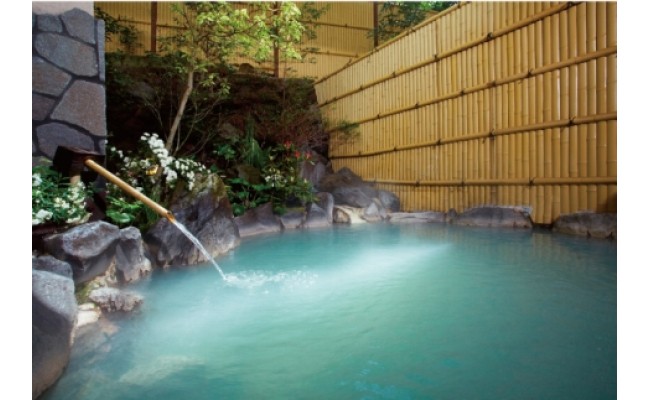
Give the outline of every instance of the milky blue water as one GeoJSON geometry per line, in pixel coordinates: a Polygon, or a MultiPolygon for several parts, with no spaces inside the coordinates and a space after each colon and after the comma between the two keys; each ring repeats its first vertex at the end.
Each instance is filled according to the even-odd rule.
{"type": "Polygon", "coordinates": [[[404,226],[368,225],[293,232],[245,240],[234,252],[216,259],[232,283],[226,283],[210,264],[159,271],[141,283],[128,287],[146,297],[141,310],[126,317],[112,319],[112,328],[93,340],[78,339],[70,365],[56,386],[46,394],[45,399],[531,399],[612,399],[616,397],[616,243],[605,240],[585,239],[540,232],[464,228],[429,224],[404,226]]]}

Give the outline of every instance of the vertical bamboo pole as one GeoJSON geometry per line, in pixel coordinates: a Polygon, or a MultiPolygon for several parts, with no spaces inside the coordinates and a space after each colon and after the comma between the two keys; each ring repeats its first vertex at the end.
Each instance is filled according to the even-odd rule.
{"type": "Polygon", "coordinates": [[[598,51],[607,47],[607,2],[596,3],[596,32],[597,30],[596,47],[598,51]]]}
{"type": "Polygon", "coordinates": [[[596,2],[586,2],[586,6],[587,40],[587,52],[593,52],[597,50],[597,12],[596,8],[597,4],[596,2]]]}
{"type": "Polygon", "coordinates": [[[607,107],[607,112],[609,113],[617,111],[617,55],[615,54],[607,57],[606,73],[607,79],[606,89],[607,107]]]}
{"type": "Polygon", "coordinates": [[[587,138],[588,152],[588,161],[587,159],[588,175],[586,176],[593,177],[598,177],[597,148],[597,125],[593,123],[587,125],[587,130],[588,134],[587,138]]]}
{"type": "Polygon", "coordinates": [[[510,83],[506,85],[507,93],[507,106],[506,115],[507,127],[512,127],[517,125],[515,121],[518,108],[517,109],[516,105],[520,100],[516,94],[515,87],[519,85],[518,81],[517,83],[510,83]]]}
{"type": "MultiPolygon", "coordinates": [[[[587,63],[578,64],[578,115],[583,116],[588,115],[589,111],[588,106],[588,84],[587,63]]],[[[587,126],[583,124],[578,127],[578,144],[579,148],[578,165],[579,177],[587,177],[587,126]]],[[[578,7],[578,36],[586,37],[586,27],[584,21],[580,21],[580,16],[587,16],[583,9],[581,14],[581,6],[585,5],[581,3],[578,7]],[[584,30],[585,34],[581,34],[584,30]]],[[[587,209],[588,203],[586,196],[586,187],[579,194],[579,199],[578,203],[579,209],[587,209]]],[[[583,55],[586,50],[586,38],[584,42],[578,41],[578,53],[583,55]]]]}
{"type": "MultiPolygon", "coordinates": [[[[587,138],[587,125],[580,125],[578,128],[578,137],[579,155],[578,159],[579,177],[588,177],[587,166],[588,151],[587,138]]],[[[588,206],[588,202],[586,188],[585,186],[580,192],[579,195],[578,207],[582,210],[586,210],[588,206]]]]}
{"type": "MultiPolygon", "coordinates": [[[[581,79],[578,66],[573,65],[569,67],[568,86],[568,117],[571,118],[580,114],[581,100],[579,86],[581,79]]],[[[577,177],[581,176],[578,166],[580,155],[581,142],[579,140],[578,127],[573,126],[568,129],[569,141],[569,164],[568,168],[570,177],[577,177]]],[[[570,7],[567,12],[568,36],[568,58],[575,58],[578,54],[578,7],[570,7]]],[[[569,207],[570,211],[574,212],[579,210],[580,198],[579,200],[580,187],[577,185],[571,185],[569,189],[569,207]]]]}
{"type": "Polygon", "coordinates": [[[504,69],[504,76],[510,76],[514,74],[514,61],[515,56],[514,41],[514,35],[512,32],[502,37],[503,42],[503,46],[506,46],[506,51],[503,52],[504,56],[504,65],[503,63],[504,69]]]}
{"type": "Polygon", "coordinates": [[[606,37],[607,47],[609,47],[617,45],[617,3],[612,1],[606,3],[607,10],[606,11],[607,14],[606,19],[606,37]]]}
{"type": "MultiPolygon", "coordinates": [[[[588,115],[596,115],[598,112],[598,107],[597,60],[592,60],[587,63],[587,86],[588,100],[587,111],[588,115]]],[[[598,155],[597,124],[589,124],[587,128],[588,130],[588,176],[593,177],[598,176],[598,155]]],[[[597,48],[597,29],[596,31],[597,20],[596,3],[587,2],[586,5],[587,25],[586,30],[586,37],[587,41],[586,48],[587,52],[594,52],[597,48]]],[[[597,185],[589,185],[588,190],[588,206],[590,210],[596,211],[598,204],[598,192],[597,185]]]]}
{"type": "MultiPolygon", "coordinates": [[[[606,177],[608,173],[608,162],[607,158],[608,154],[607,131],[607,121],[596,123],[597,135],[596,139],[597,149],[597,153],[596,157],[597,161],[597,177],[606,177]]],[[[597,201],[599,205],[606,202],[608,194],[607,185],[598,185],[597,201]]]]}
{"type": "Polygon", "coordinates": [[[450,136],[454,138],[458,137],[460,134],[459,129],[459,125],[460,108],[459,106],[460,102],[458,98],[456,98],[449,101],[451,107],[450,111],[450,115],[451,129],[450,136]]]}
{"type": "MultiPolygon", "coordinates": [[[[522,166],[521,167],[522,159],[521,140],[522,134],[518,133],[511,136],[511,152],[512,166],[510,172],[510,179],[518,178],[521,176],[522,166]]],[[[513,204],[521,204],[522,192],[522,187],[513,185],[509,187],[511,187],[511,193],[513,204]]]]}
{"type": "Polygon", "coordinates": [[[502,76],[502,52],[503,54],[502,46],[500,42],[503,38],[499,38],[492,41],[491,44],[494,50],[494,79],[500,79],[502,76]]]}
{"type": "MultiPolygon", "coordinates": [[[[514,136],[515,156],[515,167],[513,170],[512,178],[521,178],[524,173],[524,160],[523,137],[526,133],[519,133],[514,136]]],[[[514,125],[519,128],[523,126],[523,110],[525,103],[523,92],[524,85],[520,82],[513,83],[514,89],[514,96],[515,100],[514,104],[515,112],[514,125]]],[[[521,201],[523,188],[521,186],[513,187],[517,194],[517,202],[521,201]]]]}
{"type": "MultiPolygon", "coordinates": [[[[569,129],[569,151],[570,155],[569,160],[569,177],[576,177],[580,176],[578,166],[579,155],[578,140],[578,126],[571,126],[569,129]]],[[[578,185],[571,185],[570,190],[570,210],[573,212],[579,210],[579,202],[578,185]]]]}
{"type": "MultiPolygon", "coordinates": [[[[545,160],[547,157],[546,153],[548,150],[545,146],[544,134],[544,130],[539,130],[535,132],[537,141],[537,155],[538,159],[537,166],[537,177],[546,177],[545,164],[545,160]]],[[[539,217],[541,221],[545,220],[547,215],[548,215],[545,201],[546,189],[543,185],[537,188],[538,192],[538,202],[537,207],[540,211],[539,217]]],[[[550,196],[548,199],[550,206],[550,196]]]]}
{"type": "Polygon", "coordinates": [[[596,60],[592,60],[586,63],[587,71],[587,98],[588,102],[587,109],[587,115],[596,115],[598,111],[597,100],[597,64],[596,60]]]}
{"type": "Polygon", "coordinates": [[[607,177],[617,177],[617,121],[608,121],[607,124],[607,177]]]}
{"type": "MultiPolygon", "coordinates": [[[[496,179],[500,179],[504,178],[503,171],[503,156],[502,136],[498,136],[492,140],[494,140],[496,172],[495,177],[496,179]]],[[[496,117],[495,124],[496,129],[503,127],[503,121],[502,123],[504,103],[503,98],[503,86],[499,86],[495,88],[496,94],[496,99],[495,106],[496,110],[495,117],[496,117]]]]}
{"type": "MultiPolygon", "coordinates": [[[[550,119],[556,121],[560,119],[562,111],[561,73],[557,70],[554,70],[544,76],[549,79],[550,92],[548,94],[550,98],[550,119]]],[[[547,19],[547,24],[550,28],[550,41],[548,58],[546,58],[550,64],[554,64],[559,62],[561,58],[561,48],[563,45],[561,39],[560,16],[556,13],[547,19]]],[[[552,177],[561,177],[562,159],[561,132],[560,128],[555,128],[545,133],[551,135],[552,151],[552,177]]],[[[560,213],[562,208],[563,196],[562,185],[554,185],[548,188],[552,193],[552,205],[550,214],[550,218],[556,218],[560,213]]]]}
{"type": "MultiPolygon", "coordinates": [[[[486,144],[486,162],[489,170],[488,175],[490,179],[495,179],[498,175],[496,160],[496,140],[493,138],[489,138],[486,144]]],[[[496,78],[496,70],[499,57],[497,52],[495,40],[487,43],[488,64],[488,80],[493,82],[496,78]]],[[[495,129],[497,125],[496,119],[497,113],[497,89],[493,87],[489,89],[487,112],[488,112],[488,125],[491,130],[495,129]]],[[[495,3],[490,3],[489,5],[488,32],[494,32],[497,28],[496,9],[498,5],[495,3]]],[[[496,186],[492,185],[489,190],[489,203],[496,204],[498,197],[496,186]]]]}
{"type": "Polygon", "coordinates": [[[519,57],[521,65],[520,66],[520,72],[525,71],[529,71],[531,67],[530,68],[529,51],[529,31],[530,25],[521,28],[521,34],[519,38],[519,47],[517,47],[520,56],[519,57]]]}
{"type": "MultiPolygon", "coordinates": [[[[512,146],[512,135],[507,135],[503,137],[502,145],[503,143],[503,173],[502,177],[508,181],[512,177],[513,161],[514,156],[512,146]]],[[[504,90],[505,99],[504,104],[504,113],[503,118],[505,126],[509,127],[513,126],[514,112],[513,108],[514,105],[513,84],[512,83],[505,85],[504,90]]],[[[512,204],[512,186],[508,185],[503,187],[503,191],[506,204],[512,204]]]]}
{"type": "MultiPolygon", "coordinates": [[[[521,147],[522,156],[522,170],[520,178],[530,178],[531,174],[530,171],[531,165],[530,148],[531,150],[530,136],[530,132],[525,132],[521,134],[522,148],[521,147]]],[[[522,194],[522,204],[531,205],[531,192],[529,186],[524,186],[522,194]]]]}
{"type": "Polygon", "coordinates": [[[596,60],[596,91],[595,95],[597,102],[596,112],[599,114],[603,114],[607,112],[608,105],[607,104],[608,97],[607,88],[607,58],[601,57],[596,60]]]}
{"type": "Polygon", "coordinates": [[[577,32],[578,56],[586,54],[587,50],[587,24],[586,20],[587,18],[586,7],[586,3],[581,3],[576,6],[577,10],[577,32]]]}
{"type": "MultiPolygon", "coordinates": [[[[537,140],[535,131],[528,131],[529,143],[530,169],[530,178],[538,177],[539,175],[538,169],[539,151],[537,144],[537,140]]],[[[539,209],[541,203],[539,203],[538,198],[539,186],[532,186],[530,190],[530,201],[534,211],[536,212],[536,218],[540,218],[541,214],[538,209],[539,209]]]]}
{"type": "MultiPolygon", "coordinates": [[[[464,141],[459,143],[460,145],[460,149],[461,179],[465,180],[467,179],[468,145],[468,141],[464,141]]],[[[461,188],[461,197],[460,199],[462,207],[465,208],[467,205],[467,186],[461,188]]]]}
{"type": "Polygon", "coordinates": [[[533,69],[537,66],[535,57],[536,53],[536,30],[535,28],[536,24],[531,24],[526,27],[527,34],[528,38],[528,55],[527,53],[528,61],[528,68],[529,70],[533,69]]]}

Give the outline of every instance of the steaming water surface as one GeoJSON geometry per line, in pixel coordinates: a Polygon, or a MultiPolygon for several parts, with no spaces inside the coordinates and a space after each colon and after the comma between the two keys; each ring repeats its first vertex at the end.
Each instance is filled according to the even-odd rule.
{"type": "Polygon", "coordinates": [[[45,399],[402,399],[604,399],[616,396],[616,243],[531,232],[455,228],[450,226],[429,224],[404,226],[370,225],[295,232],[246,240],[236,250],[217,260],[228,279],[226,283],[210,264],[159,271],[150,278],[129,288],[146,296],[140,312],[116,319],[107,333],[79,338],[66,373],[45,399]]]}

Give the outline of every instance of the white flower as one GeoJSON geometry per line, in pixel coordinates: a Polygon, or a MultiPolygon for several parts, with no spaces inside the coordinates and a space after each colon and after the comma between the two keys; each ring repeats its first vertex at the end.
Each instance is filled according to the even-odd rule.
{"type": "Polygon", "coordinates": [[[42,179],[40,175],[40,174],[37,173],[32,175],[32,187],[36,187],[40,185],[42,183],[42,179]]]}
{"type": "Polygon", "coordinates": [[[54,204],[55,208],[57,208],[66,209],[70,207],[70,204],[66,201],[61,198],[58,197],[54,199],[54,204]]]}
{"type": "Polygon", "coordinates": [[[165,169],[164,172],[166,176],[166,180],[169,184],[170,183],[174,182],[177,178],[177,173],[173,170],[169,169],[165,169]]]}
{"type": "Polygon", "coordinates": [[[45,209],[40,209],[33,217],[32,221],[32,225],[37,225],[50,219],[53,215],[53,213],[49,211],[43,210],[45,209]]]}

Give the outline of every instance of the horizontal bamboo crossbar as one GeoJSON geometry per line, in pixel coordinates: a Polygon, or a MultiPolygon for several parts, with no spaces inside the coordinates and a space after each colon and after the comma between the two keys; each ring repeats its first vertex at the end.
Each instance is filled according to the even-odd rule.
{"type": "MultiPolygon", "coordinates": [[[[560,62],[537,68],[532,69],[527,72],[513,75],[502,79],[496,80],[472,87],[459,90],[459,91],[404,107],[388,111],[369,117],[354,121],[354,123],[359,124],[370,122],[397,114],[413,110],[445,101],[453,99],[476,92],[498,86],[504,85],[559,69],[615,54],[617,53],[617,45],[597,51],[560,62]]],[[[327,131],[330,133],[336,131],[336,128],[327,131]]]]}
{"type": "Polygon", "coordinates": [[[508,179],[460,180],[422,181],[418,180],[414,181],[404,180],[376,179],[371,178],[366,180],[366,182],[408,186],[428,186],[447,187],[454,186],[458,187],[467,186],[532,186],[555,185],[617,185],[617,177],[581,177],[559,178],[534,178],[514,179],[508,179]]]}
{"type": "Polygon", "coordinates": [[[302,21],[299,21],[304,24],[309,24],[319,26],[327,26],[339,28],[344,28],[356,30],[362,30],[368,32],[372,31],[374,29],[370,27],[357,26],[346,24],[340,24],[328,22],[315,21],[311,20],[306,20],[302,21]]]}
{"type": "Polygon", "coordinates": [[[491,138],[496,136],[513,134],[523,132],[568,127],[577,125],[609,121],[617,119],[617,112],[612,113],[575,117],[568,119],[549,121],[537,124],[528,125],[509,128],[495,129],[490,131],[444,139],[440,139],[414,144],[399,146],[372,151],[364,152],[360,151],[356,154],[340,155],[331,155],[330,159],[352,158],[374,156],[388,153],[447,144],[466,141],[491,138]]]}
{"type": "Polygon", "coordinates": [[[313,48],[302,48],[299,50],[307,52],[305,53],[318,54],[336,56],[345,57],[356,58],[360,56],[359,53],[350,53],[338,51],[322,50],[317,49],[313,48]]]}
{"type": "MultiPolygon", "coordinates": [[[[318,103],[321,107],[344,98],[381,83],[415,70],[434,63],[502,36],[515,31],[540,20],[566,10],[577,3],[564,3],[548,9],[543,12],[533,16],[497,31],[488,33],[482,37],[464,44],[448,51],[438,54],[434,54],[432,58],[423,61],[400,70],[394,70],[391,74],[384,76],[365,84],[360,85],[358,88],[348,91],[318,103]]],[[[350,64],[346,65],[344,69],[366,57],[362,56],[350,64]]],[[[326,76],[317,81],[316,84],[320,83],[330,76],[326,76]]],[[[336,73],[343,69],[339,69],[336,73]]]]}

